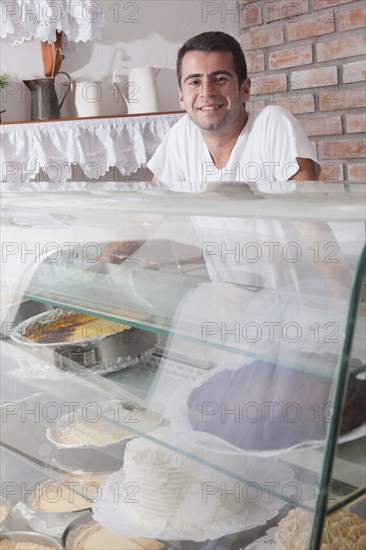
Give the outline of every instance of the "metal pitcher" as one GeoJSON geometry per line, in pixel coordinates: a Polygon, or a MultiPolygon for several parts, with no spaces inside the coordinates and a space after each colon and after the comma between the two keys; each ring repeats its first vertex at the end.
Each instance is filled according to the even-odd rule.
{"type": "Polygon", "coordinates": [[[22,81],[31,92],[31,120],[37,120],[56,119],[60,118],[60,110],[69,91],[71,86],[71,78],[66,72],[60,71],[55,75],[57,57],[57,53],[59,52],[62,60],[64,57],[60,48],[56,48],[54,52],[53,59],[52,77],[22,81]],[[56,92],[55,85],[55,78],[61,74],[65,75],[68,79],[67,87],[59,102],[56,92]]]}
{"type": "Polygon", "coordinates": [[[60,118],[60,111],[71,85],[71,77],[66,73],[61,71],[54,77],[22,81],[31,92],[31,120],[35,120],[56,119],[60,118]],[[58,75],[62,74],[65,75],[69,81],[68,85],[59,102],[56,92],[55,85],[55,81],[58,75]]]}

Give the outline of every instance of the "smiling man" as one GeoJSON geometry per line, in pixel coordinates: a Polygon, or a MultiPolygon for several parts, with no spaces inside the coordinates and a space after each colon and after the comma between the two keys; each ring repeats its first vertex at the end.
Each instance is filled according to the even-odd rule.
{"type": "Polygon", "coordinates": [[[169,131],[148,165],[154,176],[154,181],[162,181],[175,190],[188,191],[198,191],[202,183],[213,182],[246,182],[298,180],[317,180],[319,172],[319,165],[311,145],[300,124],[292,114],[284,108],[273,105],[268,106],[259,113],[248,113],[245,103],[249,99],[251,82],[247,75],[246,61],[240,45],[233,37],[222,32],[207,32],[196,36],[187,41],[178,52],[177,71],[180,104],[187,114],[169,131]]]}

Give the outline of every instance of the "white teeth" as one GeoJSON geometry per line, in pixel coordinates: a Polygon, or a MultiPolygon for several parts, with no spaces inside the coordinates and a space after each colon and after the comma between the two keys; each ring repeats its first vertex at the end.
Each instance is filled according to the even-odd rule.
{"type": "Polygon", "coordinates": [[[200,109],[205,111],[208,110],[213,110],[218,108],[220,106],[211,106],[209,107],[203,107],[200,109]]]}

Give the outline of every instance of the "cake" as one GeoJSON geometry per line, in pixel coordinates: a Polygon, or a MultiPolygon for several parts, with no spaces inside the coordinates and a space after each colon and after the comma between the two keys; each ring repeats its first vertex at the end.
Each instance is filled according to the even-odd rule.
{"type": "MultiPolygon", "coordinates": [[[[366,521],[349,511],[344,510],[340,510],[326,517],[320,550],[364,550],[366,547],[366,521]]],[[[299,508],[290,511],[286,517],[280,521],[277,536],[277,543],[276,548],[283,550],[301,550],[308,548],[313,516],[309,511],[299,508]]]]}
{"type": "Polygon", "coordinates": [[[84,447],[88,446],[101,447],[116,444],[124,440],[134,437],[136,434],[133,430],[147,432],[155,428],[161,421],[162,417],[156,413],[144,410],[134,404],[130,410],[129,404],[120,403],[117,401],[110,404],[109,408],[101,404],[96,404],[102,414],[109,417],[111,421],[100,417],[93,421],[86,421],[83,416],[83,411],[78,411],[71,417],[63,417],[55,427],[47,433],[47,437],[57,444],[72,447],[84,447]]]}
{"type": "Polygon", "coordinates": [[[295,480],[292,468],[279,459],[245,456],[207,433],[198,440],[191,439],[184,434],[172,432],[168,425],[150,433],[148,438],[135,438],[126,444],[123,468],[111,474],[101,489],[101,496],[92,503],[93,518],[112,532],[133,538],[142,536],[149,539],[203,541],[210,539],[215,540],[221,537],[265,524],[268,520],[275,517],[283,506],[283,500],[275,494],[267,495],[266,485],[276,479],[276,493],[295,480]]]}
{"type": "MultiPolygon", "coordinates": [[[[307,441],[319,441],[324,439],[332,418],[333,411],[330,397],[333,389],[333,382],[332,378],[284,367],[268,362],[257,360],[248,365],[233,369],[220,370],[192,391],[188,399],[188,416],[191,427],[195,430],[209,433],[221,438],[238,448],[248,451],[269,451],[290,448],[307,441]]],[[[360,425],[366,421],[366,410],[364,403],[366,381],[350,376],[342,419],[341,434],[345,433],[360,425]]]]}
{"type": "MultiPolygon", "coordinates": [[[[205,460],[209,460],[209,453],[195,451],[198,461],[173,450],[177,444],[167,436],[168,432],[164,428],[153,432],[158,441],[154,441],[143,438],[135,438],[128,443],[125,450],[123,471],[126,486],[135,486],[134,498],[124,498],[123,505],[129,518],[133,518],[133,524],[143,526],[144,533],[154,533],[156,538],[164,538],[160,533],[172,532],[179,533],[191,533],[195,540],[206,540],[208,528],[212,523],[223,525],[230,530],[234,516],[238,514],[242,517],[249,502],[243,498],[223,498],[220,490],[214,491],[206,496],[205,490],[206,484],[216,487],[231,487],[236,483],[231,477],[205,464],[205,460]],[[163,443],[169,442],[168,448],[159,441],[162,436],[163,443]]],[[[230,469],[232,465],[224,457],[222,466],[230,469]]],[[[185,441],[184,451],[189,454],[193,451],[185,441]]],[[[239,457],[240,464],[244,458],[239,457]]]]}
{"type": "Polygon", "coordinates": [[[29,499],[29,504],[34,510],[38,510],[42,512],[55,513],[62,513],[73,512],[87,509],[91,506],[90,502],[79,495],[69,486],[64,485],[52,480],[49,480],[38,484],[35,490],[31,495],[29,499]]]}
{"type": "Polygon", "coordinates": [[[10,539],[2,539],[0,542],[0,549],[3,550],[55,550],[55,547],[46,546],[38,543],[23,541],[19,541],[17,542],[10,539]]]}
{"type": "Polygon", "coordinates": [[[98,523],[91,519],[90,521],[72,530],[67,537],[66,546],[66,550],[99,550],[103,548],[110,550],[160,550],[166,546],[157,540],[150,540],[141,538],[131,539],[120,535],[116,535],[105,529],[98,523]]]}
{"type": "Polygon", "coordinates": [[[96,424],[82,420],[78,420],[61,427],[57,427],[54,433],[54,438],[58,443],[69,446],[90,446],[101,447],[117,443],[123,440],[131,437],[131,432],[119,426],[105,420],[99,420],[96,424]]]}
{"type": "Polygon", "coordinates": [[[84,341],[89,341],[98,338],[102,338],[113,334],[117,334],[131,328],[129,325],[122,324],[81,313],[59,310],[58,314],[56,319],[49,322],[34,322],[26,329],[23,335],[27,340],[31,340],[38,344],[70,343],[84,341]]]}

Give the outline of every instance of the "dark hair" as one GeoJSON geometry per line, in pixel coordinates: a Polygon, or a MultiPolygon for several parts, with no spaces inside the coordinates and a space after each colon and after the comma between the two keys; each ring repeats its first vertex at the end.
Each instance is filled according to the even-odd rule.
{"type": "Polygon", "coordinates": [[[239,42],[232,36],[220,31],[211,31],[202,33],[191,38],[185,42],[178,52],[177,61],[177,75],[179,86],[181,85],[181,73],[182,61],[185,54],[190,51],[200,51],[204,52],[221,51],[230,51],[233,56],[233,67],[238,79],[239,87],[247,77],[247,67],[244,53],[239,42]]]}

